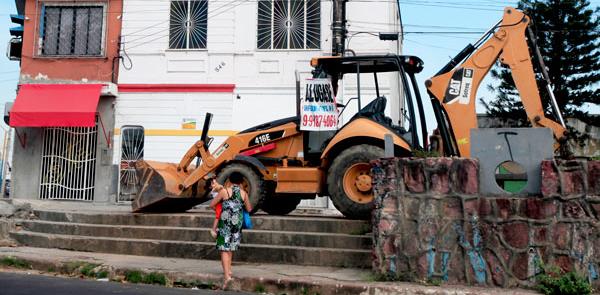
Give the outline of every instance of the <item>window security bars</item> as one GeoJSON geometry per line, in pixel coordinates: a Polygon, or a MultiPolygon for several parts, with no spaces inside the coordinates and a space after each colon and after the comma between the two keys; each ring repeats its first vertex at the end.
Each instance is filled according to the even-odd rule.
{"type": "Polygon", "coordinates": [[[104,19],[103,14],[104,6],[52,6],[44,5],[42,13],[42,21],[40,30],[41,34],[42,46],[41,54],[45,56],[102,56],[102,47],[103,25],[104,19]]]}
{"type": "Polygon", "coordinates": [[[320,0],[258,0],[258,21],[257,44],[258,49],[320,49],[320,0]]]}
{"type": "Polygon", "coordinates": [[[138,179],[136,171],[136,166],[137,162],[143,159],[144,153],[144,128],[141,126],[123,126],[121,129],[121,155],[119,171],[119,189],[118,202],[125,202],[132,201],[138,192],[138,179]]]}
{"type": "Polygon", "coordinates": [[[170,11],[169,44],[169,49],[205,49],[207,41],[207,29],[208,1],[204,0],[187,0],[183,1],[172,1],[170,11]]]}
{"type": "Polygon", "coordinates": [[[39,199],[68,200],[93,201],[94,195],[97,137],[97,126],[92,127],[53,127],[44,129],[39,199]]]}

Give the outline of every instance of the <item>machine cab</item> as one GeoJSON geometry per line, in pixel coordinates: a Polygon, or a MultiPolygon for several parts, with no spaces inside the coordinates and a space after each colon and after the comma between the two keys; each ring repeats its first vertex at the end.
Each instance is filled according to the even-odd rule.
{"type": "MultiPolygon", "coordinates": [[[[340,117],[345,119],[338,125],[339,129],[358,118],[366,118],[383,126],[402,138],[413,149],[421,149],[426,146],[427,132],[422,102],[415,77],[423,68],[423,61],[416,56],[388,55],[351,56],[341,57],[320,57],[311,59],[311,64],[314,68],[313,73],[313,78],[330,78],[336,97],[344,103],[337,103],[340,117]],[[389,102],[381,86],[382,77],[390,80],[386,90],[391,96],[397,95],[398,117],[396,121],[384,113],[389,102]],[[345,81],[346,87],[353,90],[351,94],[343,93],[341,85],[345,81]],[[423,140],[419,142],[419,131],[423,140]],[[384,75],[387,73],[395,73],[395,75],[384,75]]],[[[321,154],[326,144],[337,133],[333,131],[310,131],[305,134],[305,157],[310,160],[321,154]]]]}

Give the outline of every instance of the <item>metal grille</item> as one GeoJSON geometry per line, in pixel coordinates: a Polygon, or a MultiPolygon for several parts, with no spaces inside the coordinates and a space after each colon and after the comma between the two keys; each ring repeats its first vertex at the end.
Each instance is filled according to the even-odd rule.
{"type": "Polygon", "coordinates": [[[201,49],[206,48],[207,36],[208,1],[204,0],[188,0],[184,1],[172,1],[170,11],[169,49],[201,49]]]}
{"type": "Polygon", "coordinates": [[[144,128],[141,126],[123,126],[121,129],[121,154],[119,174],[119,191],[118,202],[125,202],[132,201],[138,191],[138,179],[135,166],[137,162],[143,159],[144,153],[144,128]]]}
{"type": "Polygon", "coordinates": [[[102,54],[103,6],[44,6],[42,20],[42,55],[50,55],[67,56],[71,55],[84,56],[98,56],[102,54]]]}
{"type": "Polygon", "coordinates": [[[258,0],[258,20],[257,47],[261,49],[320,49],[320,0],[258,0]]]}
{"type": "Polygon", "coordinates": [[[97,132],[97,126],[92,127],[59,127],[45,128],[44,131],[40,186],[40,199],[70,200],[92,201],[94,197],[95,174],[96,162],[97,132]]]}

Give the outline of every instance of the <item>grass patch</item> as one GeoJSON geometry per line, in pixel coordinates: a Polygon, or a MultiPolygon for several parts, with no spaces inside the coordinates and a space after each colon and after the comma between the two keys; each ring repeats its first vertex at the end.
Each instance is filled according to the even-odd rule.
{"type": "Polygon", "coordinates": [[[436,151],[415,150],[414,150],[413,149],[413,153],[414,157],[421,158],[425,158],[440,157],[439,153],[436,151]]]}
{"type": "Polygon", "coordinates": [[[143,276],[141,272],[136,270],[129,270],[125,272],[125,279],[127,282],[134,283],[141,283],[143,278],[143,276]]]}
{"type": "Polygon", "coordinates": [[[86,263],[85,264],[81,266],[80,270],[81,274],[87,277],[95,277],[96,275],[96,273],[94,271],[95,268],[99,266],[98,264],[86,263]]]}
{"type": "Polygon", "coordinates": [[[138,270],[127,270],[125,273],[125,281],[136,284],[139,283],[148,284],[163,285],[163,286],[167,285],[167,279],[165,275],[160,273],[154,272],[145,274],[138,270]]]}
{"type": "Polygon", "coordinates": [[[414,282],[415,278],[414,273],[410,273],[406,272],[396,273],[389,272],[387,273],[371,273],[371,275],[366,279],[370,281],[381,282],[392,282],[399,281],[410,282],[414,282]]]}
{"type": "Polygon", "coordinates": [[[265,293],[266,291],[266,290],[265,286],[259,283],[260,284],[255,285],[254,290],[255,293],[265,293]]]}
{"type": "Polygon", "coordinates": [[[306,287],[302,287],[300,290],[300,294],[305,295],[320,295],[320,293],[318,292],[312,292],[311,293],[310,288],[306,287]]]}
{"type": "Polygon", "coordinates": [[[7,256],[0,259],[0,264],[4,266],[13,267],[21,269],[30,269],[31,265],[26,261],[25,260],[14,257],[7,256]]]}
{"type": "Polygon", "coordinates": [[[82,266],[86,264],[87,264],[87,262],[81,261],[70,261],[68,262],[63,264],[63,265],[61,268],[61,273],[70,275],[72,274],[82,266]]]}
{"type": "Polygon", "coordinates": [[[546,267],[542,265],[542,273],[536,276],[537,282],[537,289],[542,293],[548,295],[586,295],[592,293],[592,288],[587,279],[583,276],[573,271],[567,272],[562,271],[558,266],[550,266],[546,267]]]}
{"type": "Polygon", "coordinates": [[[163,286],[167,284],[167,279],[165,275],[160,273],[153,272],[142,276],[142,283],[147,284],[163,285],[163,286]]]}
{"type": "Polygon", "coordinates": [[[441,279],[437,278],[429,278],[426,282],[427,285],[436,286],[441,286],[443,282],[441,279]]]}
{"type": "Polygon", "coordinates": [[[96,273],[96,278],[101,279],[108,278],[109,273],[107,272],[109,271],[103,270],[96,273]]]}

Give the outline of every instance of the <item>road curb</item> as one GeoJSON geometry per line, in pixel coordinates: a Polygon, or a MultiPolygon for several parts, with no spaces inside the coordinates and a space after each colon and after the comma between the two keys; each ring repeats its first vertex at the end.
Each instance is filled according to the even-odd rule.
{"type": "MultiPolygon", "coordinates": [[[[447,295],[523,294],[537,294],[530,291],[514,289],[494,289],[475,287],[453,286],[429,286],[412,283],[396,282],[374,282],[357,280],[356,282],[323,280],[301,277],[272,279],[259,276],[237,276],[228,290],[239,291],[278,294],[316,294],[323,295],[346,294],[375,294],[379,295],[394,294],[447,295]]],[[[138,268],[134,266],[130,268],[118,267],[108,264],[100,259],[92,259],[85,257],[77,257],[66,259],[62,258],[42,257],[33,258],[27,255],[19,255],[19,253],[0,254],[0,260],[11,257],[27,263],[30,269],[42,272],[84,277],[81,273],[67,273],[74,263],[85,263],[98,265],[102,268],[109,270],[109,280],[122,281],[127,271],[138,271],[145,275],[152,273],[164,275],[167,279],[167,286],[177,286],[196,287],[208,289],[218,289],[222,281],[222,276],[218,275],[192,272],[186,272],[138,268]]]]}

